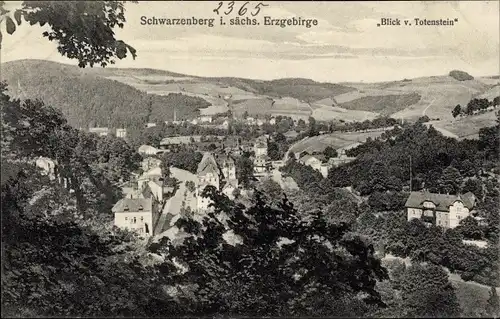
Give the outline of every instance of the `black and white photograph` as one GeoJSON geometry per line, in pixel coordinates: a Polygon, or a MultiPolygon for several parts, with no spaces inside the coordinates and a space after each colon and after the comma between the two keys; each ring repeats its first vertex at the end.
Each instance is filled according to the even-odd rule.
{"type": "Polygon", "coordinates": [[[0,1],[1,206],[1,315],[5,318],[450,318],[500,318],[500,1],[0,1]]]}

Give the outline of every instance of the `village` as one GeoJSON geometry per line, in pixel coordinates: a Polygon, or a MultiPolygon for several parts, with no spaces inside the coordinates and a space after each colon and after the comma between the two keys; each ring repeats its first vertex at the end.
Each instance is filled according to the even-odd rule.
{"type": "MultiPolygon", "coordinates": [[[[178,219],[188,217],[200,221],[211,209],[211,200],[202,195],[205,188],[210,185],[232,200],[250,191],[238,181],[235,162],[235,158],[245,153],[249,154],[253,164],[253,176],[257,182],[270,179],[277,183],[282,189],[299,188],[291,177],[284,176],[280,169],[285,165],[291,154],[298,163],[312,168],[326,178],[330,169],[354,161],[355,157],[346,156],[344,148],[337,156],[326,159],[324,154],[309,154],[305,152],[294,154],[288,151],[282,160],[271,160],[268,155],[268,143],[273,140],[273,136],[265,134],[250,141],[231,140],[226,136],[175,136],[163,138],[158,145],[141,145],[138,150],[142,157],[142,174],[135,176],[121,185],[123,196],[112,208],[114,216],[114,226],[136,232],[147,241],[157,241],[166,236],[172,240],[183,236],[175,224],[178,219]],[[190,147],[197,150],[202,150],[207,141],[215,141],[216,147],[210,151],[202,151],[203,156],[194,173],[173,166],[168,168],[169,176],[165,176],[162,166],[161,156],[166,153],[177,152],[184,147],[190,147]],[[176,180],[174,184],[166,182],[165,178],[176,180]]],[[[426,191],[410,192],[405,205],[407,219],[419,218],[429,225],[440,226],[446,229],[458,227],[460,221],[470,216],[474,217],[481,226],[483,218],[476,216],[474,211],[476,199],[475,195],[470,192],[460,195],[437,194],[426,191]]],[[[37,165],[49,173],[53,170],[54,165],[51,159],[37,159],[37,165]]],[[[108,131],[94,129],[90,132],[106,137],[108,131]]],[[[123,129],[118,129],[115,136],[125,138],[127,132],[123,129]]],[[[483,248],[487,242],[479,241],[466,241],[483,248]]],[[[249,125],[259,125],[251,118],[249,125]]],[[[211,122],[211,117],[204,117],[205,122],[211,122]]]]}
{"type": "MultiPolygon", "coordinates": [[[[285,164],[287,153],[282,160],[271,160],[268,154],[268,143],[274,138],[267,133],[253,140],[232,139],[225,136],[175,136],[163,138],[158,145],[141,145],[137,152],[143,156],[142,168],[143,174],[124,184],[122,188],[124,196],[113,208],[115,226],[136,231],[145,238],[151,237],[156,241],[165,236],[174,239],[180,230],[174,224],[183,215],[188,214],[199,221],[210,209],[210,200],[202,196],[203,190],[209,185],[213,186],[233,201],[240,194],[245,194],[248,190],[243,187],[237,178],[235,158],[246,152],[250,153],[253,166],[253,177],[258,180],[272,179],[284,189],[288,187],[297,187],[292,178],[283,176],[280,170],[285,164]],[[160,158],[164,153],[176,152],[184,147],[190,147],[200,151],[205,143],[215,144],[215,150],[203,151],[203,157],[198,164],[196,173],[173,167],[169,168],[170,176],[179,182],[177,187],[165,186],[160,158]]],[[[296,161],[319,172],[326,178],[330,167],[353,161],[354,157],[347,157],[343,151],[339,156],[326,160],[323,154],[294,153],[296,161]]],[[[204,116],[194,121],[190,121],[192,125],[212,122],[211,117],[204,116]]],[[[247,118],[246,125],[262,126],[263,121],[247,118]]],[[[123,129],[118,129],[116,136],[125,137],[123,129]]],[[[95,130],[90,130],[102,136],[107,135],[95,130]]],[[[275,118],[270,118],[270,124],[275,124],[275,118]]],[[[152,122],[145,127],[154,127],[152,122]]],[[[227,118],[222,125],[229,123],[227,118]]],[[[183,122],[176,122],[177,126],[183,122]]]]}

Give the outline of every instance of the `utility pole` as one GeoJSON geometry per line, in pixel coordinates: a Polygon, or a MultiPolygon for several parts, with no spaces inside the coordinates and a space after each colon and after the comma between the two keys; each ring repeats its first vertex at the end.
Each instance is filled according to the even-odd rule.
{"type": "Polygon", "coordinates": [[[409,188],[411,193],[412,191],[412,158],[410,154],[409,159],[409,173],[410,186],[409,188]]]}

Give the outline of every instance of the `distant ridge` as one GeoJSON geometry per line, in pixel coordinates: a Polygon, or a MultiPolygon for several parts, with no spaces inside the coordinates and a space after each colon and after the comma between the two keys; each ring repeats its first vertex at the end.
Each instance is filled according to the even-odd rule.
{"type": "MultiPolygon", "coordinates": [[[[43,60],[26,60],[9,61],[0,65],[2,79],[8,82],[10,95],[16,96],[19,82],[27,98],[40,98],[46,103],[61,109],[72,125],[76,127],[100,126],[142,128],[147,122],[173,121],[175,108],[178,119],[192,119],[201,114],[223,113],[233,106],[236,115],[241,116],[245,111],[256,116],[279,115],[305,118],[312,116],[319,120],[362,121],[384,115],[400,119],[416,120],[424,113],[433,119],[452,120],[451,111],[457,104],[466,105],[472,97],[495,94],[492,90],[498,83],[498,76],[480,77],[460,82],[450,75],[433,76],[373,83],[359,82],[334,83],[320,82],[304,78],[287,78],[272,80],[256,80],[234,77],[202,77],[149,68],[80,68],[76,66],[43,60]]],[[[464,71],[453,70],[454,75],[464,71]]]]}

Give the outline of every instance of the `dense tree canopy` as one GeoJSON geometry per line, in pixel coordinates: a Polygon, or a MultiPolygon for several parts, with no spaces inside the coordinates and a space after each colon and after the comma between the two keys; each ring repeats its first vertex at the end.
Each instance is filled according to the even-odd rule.
{"type": "Polygon", "coordinates": [[[282,316],[316,315],[321,316],[342,315],[346,316],[361,315],[373,306],[382,305],[379,294],[375,289],[376,280],[387,278],[387,273],[374,256],[373,248],[351,233],[347,224],[326,224],[320,212],[309,221],[302,221],[299,214],[285,198],[278,208],[272,208],[258,195],[254,206],[247,208],[233,202],[210,186],[205,192],[214,202],[214,211],[200,223],[190,220],[181,220],[177,222],[189,235],[180,246],[171,246],[167,240],[151,248],[155,251],[163,251],[176,258],[187,270],[176,277],[179,284],[190,285],[195,282],[194,290],[197,307],[191,309],[193,315],[224,314],[282,316]],[[236,239],[232,244],[224,241],[224,235],[229,229],[236,239]],[[357,296],[365,302],[358,302],[357,296]]]}
{"type": "Polygon", "coordinates": [[[444,270],[439,266],[433,265],[422,265],[416,264],[410,266],[405,272],[402,279],[402,292],[403,306],[408,317],[455,317],[460,314],[460,310],[457,298],[454,289],[448,280],[448,276],[444,270]]]}

